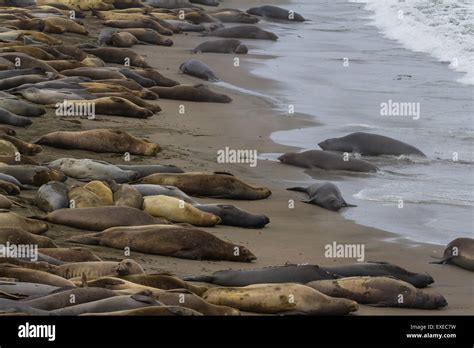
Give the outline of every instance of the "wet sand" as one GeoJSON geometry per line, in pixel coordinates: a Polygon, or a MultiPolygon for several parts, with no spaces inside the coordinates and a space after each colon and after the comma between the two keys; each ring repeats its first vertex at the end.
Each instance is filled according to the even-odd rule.
{"type": "MultiPolygon", "coordinates": [[[[97,120],[58,120],[51,111],[40,119],[35,119],[33,125],[26,130],[18,130],[19,137],[28,140],[54,130],[76,130],[98,128],[118,128],[160,144],[164,149],[155,157],[132,157],[132,164],[175,164],[187,171],[227,171],[252,184],[269,187],[273,193],[268,199],[256,201],[226,201],[249,211],[267,215],[271,221],[266,228],[259,230],[222,226],[202,229],[223,239],[247,246],[259,259],[252,263],[220,262],[188,260],[132,252],[131,257],[143,265],[147,272],[165,271],[180,275],[208,273],[223,269],[238,269],[282,265],[288,262],[327,265],[353,263],[356,259],[329,259],[324,257],[324,246],[333,242],[365,244],[365,260],[390,262],[415,272],[429,272],[436,281],[427,292],[439,292],[445,296],[449,304],[445,309],[432,311],[361,306],[357,314],[394,315],[424,315],[473,314],[473,273],[448,265],[431,265],[432,256],[442,256],[443,248],[437,245],[414,243],[384,231],[359,225],[345,219],[339,214],[299,202],[302,195],[285,190],[288,181],[309,179],[303,170],[271,161],[259,160],[257,167],[252,169],[248,164],[220,164],[216,162],[217,150],[227,147],[234,149],[255,149],[260,153],[278,153],[298,150],[273,143],[268,136],[275,131],[316,125],[304,115],[287,116],[276,111],[268,100],[212,86],[213,90],[218,90],[232,97],[234,102],[227,104],[197,103],[166,100],[156,101],[164,111],[147,120],[117,117],[99,116],[97,120]],[[178,107],[185,104],[186,114],[179,114],[178,107]],[[289,199],[295,200],[295,208],[289,209],[289,199]]],[[[198,58],[210,65],[221,79],[227,83],[260,92],[275,82],[252,76],[249,72],[254,64],[262,64],[272,57],[247,55],[240,57],[240,67],[233,67],[234,55],[208,54],[192,55],[189,50],[207,39],[193,32],[186,35],[173,35],[173,47],[149,46],[134,46],[135,51],[146,56],[148,62],[166,76],[182,83],[210,83],[179,73],[178,66],[189,58],[198,58]]],[[[43,152],[35,157],[43,162],[62,157],[94,158],[117,163],[124,163],[119,155],[99,154],[83,151],[66,151],[43,146],[43,152]]],[[[79,246],[63,242],[70,236],[88,232],[53,224],[46,234],[62,246],[79,246]]],[[[94,246],[89,247],[105,260],[118,260],[126,257],[119,250],[94,246]]],[[[252,1],[224,1],[221,7],[247,7],[252,1]]],[[[92,36],[96,35],[98,28],[93,21],[88,25],[92,36]]],[[[21,207],[13,209],[25,215],[41,212],[38,210],[25,212],[21,207]]],[[[226,202],[225,200],[199,199],[203,203],[226,202]]],[[[62,35],[76,42],[82,38],[72,35],[62,35]]],[[[22,192],[22,197],[31,197],[31,192],[22,192]]]]}

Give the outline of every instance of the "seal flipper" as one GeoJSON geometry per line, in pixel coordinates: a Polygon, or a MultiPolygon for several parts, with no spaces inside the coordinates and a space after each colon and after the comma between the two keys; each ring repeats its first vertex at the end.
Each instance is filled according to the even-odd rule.
{"type": "Polygon", "coordinates": [[[289,191],[293,191],[307,193],[307,188],[301,187],[293,187],[285,189],[289,191]]]}
{"type": "Polygon", "coordinates": [[[342,208],[343,207],[357,207],[357,205],[347,203],[344,199],[343,202],[342,208]]]}
{"type": "MultiPolygon", "coordinates": [[[[445,258],[443,258],[438,261],[429,262],[429,264],[443,264],[447,263],[450,259],[454,257],[452,254],[451,256],[449,256],[445,258]]],[[[438,259],[436,257],[432,256],[430,257],[438,259]]]]}

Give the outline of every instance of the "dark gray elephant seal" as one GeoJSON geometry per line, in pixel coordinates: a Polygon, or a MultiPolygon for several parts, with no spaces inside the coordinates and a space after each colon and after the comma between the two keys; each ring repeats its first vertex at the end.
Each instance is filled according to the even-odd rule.
{"type": "Polygon", "coordinates": [[[282,163],[310,169],[315,168],[326,170],[340,170],[358,172],[376,172],[378,167],[366,161],[352,158],[347,158],[346,162],[343,155],[335,154],[330,152],[318,150],[311,150],[299,153],[286,153],[277,158],[282,163]]]}
{"type": "Polygon", "coordinates": [[[308,200],[302,200],[303,202],[312,204],[317,205],[324,208],[329,210],[336,211],[344,207],[355,207],[355,205],[348,204],[344,199],[340,191],[337,186],[329,182],[322,183],[316,183],[306,188],[302,187],[296,187],[288,188],[287,190],[307,193],[309,197],[308,200]]]}
{"type": "Polygon", "coordinates": [[[443,259],[438,262],[431,262],[433,263],[440,264],[447,263],[452,264],[467,270],[474,271],[474,239],[468,238],[457,238],[449,243],[444,251],[443,259]]]}
{"type": "Polygon", "coordinates": [[[19,99],[13,98],[6,98],[0,100],[0,108],[5,109],[16,115],[28,117],[37,117],[41,116],[47,112],[44,108],[31,104],[19,99]]]}
{"type": "Polygon", "coordinates": [[[409,283],[418,288],[422,288],[426,287],[434,282],[433,278],[428,274],[414,273],[404,269],[396,265],[385,262],[366,262],[364,263],[360,263],[337,266],[331,266],[321,267],[326,271],[334,273],[342,277],[367,276],[391,276],[409,283]]]}
{"type": "Polygon", "coordinates": [[[250,39],[273,40],[277,40],[278,36],[271,32],[266,31],[256,26],[250,25],[238,25],[240,26],[228,27],[217,29],[206,34],[206,36],[213,36],[225,38],[237,38],[250,39]]]}
{"type": "Polygon", "coordinates": [[[262,228],[271,221],[267,216],[263,215],[257,215],[249,213],[236,207],[232,205],[222,204],[198,204],[194,206],[200,210],[217,216],[221,218],[220,224],[224,225],[248,228],[262,228]]]}
{"type": "Polygon", "coordinates": [[[196,59],[192,59],[185,62],[180,65],[180,71],[185,74],[196,77],[206,80],[214,82],[219,80],[219,79],[208,65],[196,59]]]}
{"type": "Polygon", "coordinates": [[[220,53],[225,53],[248,54],[248,48],[240,41],[236,39],[221,39],[217,40],[207,41],[200,44],[193,50],[193,53],[205,52],[220,53]]]}
{"type": "Polygon", "coordinates": [[[264,6],[251,8],[246,12],[250,14],[267,18],[281,19],[284,20],[302,22],[307,20],[299,14],[276,6],[266,5],[264,6]]]}
{"type": "Polygon", "coordinates": [[[41,186],[38,190],[36,194],[35,201],[36,205],[42,210],[46,212],[50,212],[56,210],[69,207],[68,190],[67,186],[64,183],[56,181],[51,181],[41,186]]]}
{"type": "Polygon", "coordinates": [[[140,178],[153,174],[158,173],[185,173],[182,169],[174,165],[161,165],[156,164],[152,165],[117,165],[120,169],[134,171],[138,173],[140,178]]]}
{"type": "Polygon", "coordinates": [[[376,156],[383,155],[394,155],[396,156],[413,154],[425,157],[424,153],[418,149],[410,145],[386,136],[361,132],[356,132],[340,138],[335,138],[327,139],[318,144],[322,149],[328,151],[349,152],[358,153],[362,155],[376,156]]]}
{"type": "Polygon", "coordinates": [[[13,125],[12,126],[24,127],[28,126],[32,124],[32,122],[29,118],[17,115],[3,108],[0,108],[0,123],[3,124],[13,125]]]}
{"type": "Polygon", "coordinates": [[[211,275],[203,275],[182,277],[182,279],[188,281],[194,281],[210,283],[222,286],[245,286],[255,284],[280,283],[294,283],[305,284],[316,280],[335,279],[340,277],[316,265],[287,265],[285,266],[279,266],[269,267],[247,270],[224,270],[215,272],[211,275]]]}

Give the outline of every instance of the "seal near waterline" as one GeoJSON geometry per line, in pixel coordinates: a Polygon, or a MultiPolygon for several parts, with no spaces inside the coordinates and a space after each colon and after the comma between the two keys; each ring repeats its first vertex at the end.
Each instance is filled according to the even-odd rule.
{"type": "Polygon", "coordinates": [[[102,201],[104,205],[113,205],[114,203],[113,193],[111,187],[106,183],[102,181],[94,180],[84,185],[84,189],[85,189],[93,193],[102,201]]]}
{"type": "Polygon", "coordinates": [[[0,108],[5,109],[16,115],[28,117],[38,117],[43,115],[47,112],[45,109],[36,105],[31,104],[19,99],[6,98],[4,99],[0,99],[0,108]]]}
{"type": "Polygon", "coordinates": [[[91,151],[100,153],[107,152],[123,154],[127,152],[133,155],[140,155],[155,156],[160,150],[159,145],[137,138],[122,130],[110,129],[92,129],[94,130],[79,131],[75,132],[71,131],[60,131],[47,134],[42,136],[32,143],[68,149],[75,149],[91,151]]]}
{"type": "Polygon", "coordinates": [[[366,262],[364,263],[360,263],[336,266],[326,266],[321,268],[327,271],[338,275],[342,277],[367,276],[382,276],[393,277],[409,283],[418,288],[423,288],[435,282],[429,274],[413,273],[396,265],[385,262],[366,262]]]}
{"type": "Polygon", "coordinates": [[[220,224],[223,225],[233,226],[247,228],[263,228],[271,221],[268,217],[264,215],[257,215],[249,213],[236,207],[232,205],[224,204],[194,204],[195,208],[208,213],[218,216],[221,220],[220,224]]]}
{"type": "Polygon", "coordinates": [[[64,183],[56,181],[51,181],[41,186],[38,190],[35,197],[35,203],[37,207],[46,212],[50,212],[55,210],[69,207],[68,190],[67,186],[64,183]]]}
{"type": "Polygon", "coordinates": [[[457,238],[449,243],[444,251],[444,254],[442,260],[435,262],[430,263],[440,264],[447,263],[452,264],[467,270],[474,271],[474,239],[470,238],[457,238]]]}
{"type": "Polygon", "coordinates": [[[293,283],[277,283],[275,284],[263,284],[251,285],[244,287],[223,287],[211,288],[202,295],[203,299],[214,304],[227,306],[248,312],[268,314],[298,314],[321,315],[345,315],[358,310],[358,304],[354,301],[341,298],[333,298],[326,295],[305,285],[293,283]]]}
{"type": "Polygon", "coordinates": [[[192,53],[197,53],[201,52],[202,53],[206,52],[219,53],[227,53],[244,54],[248,54],[248,48],[240,41],[236,39],[222,39],[218,40],[215,40],[203,42],[193,49],[192,53]]]}
{"type": "Polygon", "coordinates": [[[67,241],[91,245],[100,245],[120,249],[128,246],[131,250],[151,254],[178,257],[178,258],[204,260],[223,260],[241,262],[250,262],[256,258],[246,247],[223,241],[211,234],[192,227],[175,225],[154,225],[150,226],[117,227],[108,229],[102,232],[90,234],[73,236],[67,241]]]}
{"type": "Polygon", "coordinates": [[[140,67],[144,68],[148,68],[151,66],[145,61],[144,57],[138,54],[132,50],[124,48],[108,47],[103,47],[99,48],[89,49],[85,48],[84,51],[90,54],[92,54],[100,58],[104,61],[108,63],[124,64],[128,63],[132,66],[140,67]]]}
{"type": "Polygon", "coordinates": [[[255,24],[259,22],[259,18],[255,16],[240,10],[232,9],[221,9],[209,12],[208,13],[213,17],[224,23],[238,23],[251,24],[255,24]]]}
{"type": "Polygon", "coordinates": [[[69,226],[75,228],[96,231],[102,231],[115,226],[135,226],[142,225],[167,224],[170,223],[162,219],[154,218],[148,214],[140,210],[134,208],[117,206],[105,206],[103,207],[92,208],[72,209],[69,208],[57,210],[46,215],[38,215],[31,218],[33,218],[57,224],[69,226]]]}
{"type": "Polygon", "coordinates": [[[266,31],[256,26],[252,25],[237,25],[239,26],[221,28],[214,30],[203,35],[206,36],[212,36],[226,38],[258,39],[265,40],[272,40],[274,41],[278,39],[278,36],[272,32],[266,31]]]}
{"type": "Polygon", "coordinates": [[[17,228],[33,234],[42,234],[48,230],[48,224],[43,222],[21,216],[15,213],[5,209],[0,209],[0,228],[17,228]]]}
{"type": "Polygon", "coordinates": [[[229,199],[253,200],[264,199],[271,195],[271,191],[265,187],[253,187],[231,175],[219,173],[190,172],[188,173],[161,173],[153,174],[141,179],[139,183],[148,184],[169,185],[178,187],[186,193],[192,195],[229,199]]]}
{"type": "Polygon", "coordinates": [[[137,274],[143,274],[145,273],[143,269],[136,261],[130,259],[126,259],[119,262],[109,261],[93,261],[69,263],[56,267],[54,273],[66,279],[69,279],[85,275],[87,279],[91,279],[106,276],[123,276],[137,274]]]}
{"type": "Polygon", "coordinates": [[[43,271],[20,267],[15,265],[7,264],[0,264],[0,277],[14,278],[21,282],[28,282],[35,283],[44,284],[61,287],[75,287],[74,283],[68,280],[56,275],[43,271]]]}
{"type": "Polygon", "coordinates": [[[98,261],[103,261],[90,250],[86,248],[78,247],[64,248],[60,248],[40,247],[38,250],[39,253],[43,254],[65,262],[75,262],[98,261]]]}
{"type": "Polygon", "coordinates": [[[22,226],[11,228],[7,228],[2,225],[0,228],[0,243],[4,245],[8,242],[11,244],[17,244],[15,245],[24,244],[32,244],[36,245],[40,248],[57,248],[53,241],[49,238],[44,236],[34,234],[19,228],[22,226]]]}
{"type": "Polygon", "coordinates": [[[18,180],[24,185],[28,185],[38,187],[50,181],[59,181],[63,182],[67,179],[65,175],[58,170],[49,168],[45,166],[25,165],[7,165],[3,166],[0,166],[0,173],[6,174],[14,177],[18,180]]]}
{"type": "MultiPolygon", "coordinates": [[[[161,35],[153,29],[147,28],[128,28],[120,30],[120,34],[124,32],[132,35],[141,43],[151,44],[155,45],[166,46],[173,46],[173,41],[161,35]]],[[[112,36],[112,42],[113,40],[113,34],[112,36]]]]}
{"type": "Polygon", "coordinates": [[[129,48],[139,43],[139,40],[133,35],[129,33],[125,32],[116,32],[112,34],[111,33],[110,39],[111,45],[115,47],[129,48]]]}
{"type": "Polygon", "coordinates": [[[88,159],[82,159],[62,158],[46,164],[50,167],[61,171],[68,176],[81,181],[102,180],[114,180],[119,183],[132,181],[138,178],[138,173],[131,171],[126,171],[106,162],[99,161],[88,159]]]}
{"type": "Polygon", "coordinates": [[[195,59],[191,59],[181,64],[179,68],[182,73],[192,76],[200,78],[205,80],[214,82],[219,81],[219,79],[208,65],[200,61],[195,59]]]}
{"type": "Polygon", "coordinates": [[[196,226],[205,227],[211,227],[220,223],[221,219],[216,215],[199,210],[190,204],[180,200],[180,199],[163,195],[156,196],[147,196],[143,198],[143,210],[153,216],[164,218],[173,222],[182,223],[188,223],[196,226]]]}
{"type": "Polygon", "coordinates": [[[131,186],[133,186],[144,196],[164,195],[168,196],[175,197],[193,205],[198,204],[195,200],[190,197],[178,188],[174,186],[164,185],[142,184],[135,184],[131,186]]]}
{"type": "Polygon", "coordinates": [[[384,307],[418,308],[419,309],[437,309],[447,305],[447,301],[442,295],[435,293],[429,293],[418,289],[412,285],[401,280],[388,277],[350,277],[331,280],[321,280],[308,283],[306,285],[327,295],[333,297],[350,299],[360,304],[366,304],[384,307]]]}
{"type": "Polygon", "coordinates": [[[327,271],[316,265],[286,265],[284,266],[276,266],[245,270],[224,270],[215,272],[211,275],[206,275],[188,276],[181,278],[186,281],[191,281],[204,282],[224,286],[233,286],[237,287],[263,283],[294,283],[305,284],[311,281],[327,279],[334,279],[340,277],[332,273],[327,271]]]}
{"type": "Polygon", "coordinates": [[[200,296],[208,289],[208,287],[195,285],[172,276],[167,274],[137,274],[135,275],[119,276],[119,278],[127,280],[134,283],[146,286],[165,290],[178,289],[185,289],[190,291],[200,296]]]}
{"type": "Polygon", "coordinates": [[[340,138],[335,138],[327,139],[318,144],[323,150],[332,151],[358,153],[362,155],[374,156],[385,155],[392,155],[396,156],[405,155],[417,155],[427,157],[424,153],[418,149],[410,145],[392,138],[376,134],[361,132],[356,132],[340,138]]]}
{"type": "Polygon", "coordinates": [[[290,21],[303,22],[307,20],[304,17],[297,13],[291,10],[287,10],[276,6],[268,5],[257,7],[251,8],[246,12],[252,15],[260,16],[266,18],[271,18],[285,20],[290,21]]]}
{"type": "Polygon", "coordinates": [[[174,165],[168,165],[152,164],[150,165],[116,165],[120,168],[124,170],[130,170],[138,172],[141,178],[152,174],[159,173],[185,173],[182,169],[174,165]]]}
{"type": "Polygon", "coordinates": [[[5,109],[0,107],[0,123],[15,126],[22,127],[26,127],[32,124],[32,120],[26,117],[20,116],[5,109]]]}
{"type": "Polygon", "coordinates": [[[344,200],[340,191],[337,186],[332,183],[328,182],[324,182],[322,183],[316,183],[306,188],[302,187],[297,187],[287,188],[287,190],[300,192],[304,192],[308,195],[308,199],[301,202],[317,205],[326,209],[334,211],[337,211],[344,207],[356,207],[355,205],[349,204],[344,200]]]}
{"type": "Polygon", "coordinates": [[[327,170],[340,170],[358,172],[364,172],[368,173],[375,172],[379,169],[374,165],[366,161],[361,160],[348,157],[347,160],[343,155],[335,154],[330,152],[318,150],[310,150],[299,153],[291,153],[293,152],[286,153],[278,157],[278,160],[282,163],[309,169],[316,168],[327,170]]]}
{"type": "Polygon", "coordinates": [[[113,190],[113,204],[117,206],[126,206],[139,209],[142,209],[143,202],[143,198],[140,192],[136,188],[131,185],[126,184],[122,184],[112,188],[113,190]]]}

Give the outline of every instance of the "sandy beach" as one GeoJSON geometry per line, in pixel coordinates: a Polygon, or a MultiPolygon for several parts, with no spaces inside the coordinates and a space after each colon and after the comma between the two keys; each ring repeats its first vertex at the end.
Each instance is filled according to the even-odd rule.
{"type": "MultiPolygon", "coordinates": [[[[53,130],[84,130],[96,128],[118,128],[160,144],[164,150],[155,157],[132,157],[132,164],[174,164],[188,171],[227,171],[252,184],[269,187],[273,193],[268,199],[257,201],[230,201],[198,198],[201,203],[228,202],[251,212],[266,215],[272,220],[264,229],[258,230],[221,226],[203,229],[221,238],[246,246],[259,258],[254,263],[219,262],[189,260],[131,252],[131,257],[137,261],[148,271],[165,271],[179,276],[210,273],[218,270],[255,268],[288,263],[328,265],[354,263],[356,259],[325,258],[324,246],[333,242],[365,245],[365,260],[390,262],[414,272],[427,272],[436,280],[426,291],[443,293],[449,304],[441,310],[423,310],[373,307],[361,305],[356,315],[473,315],[474,309],[472,273],[454,266],[429,264],[433,256],[440,257],[444,248],[440,245],[417,243],[382,230],[366,227],[345,219],[340,214],[299,202],[303,195],[285,190],[295,181],[310,181],[310,177],[301,169],[273,161],[259,160],[255,169],[246,164],[220,164],[216,161],[217,151],[226,147],[233,149],[252,149],[262,153],[281,153],[300,150],[277,144],[270,139],[270,135],[276,131],[317,126],[316,121],[303,114],[288,115],[277,110],[271,99],[247,94],[225,88],[179,73],[179,64],[191,58],[198,58],[208,64],[225,83],[264,94],[280,87],[276,82],[252,75],[250,70],[274,58],[270,55],[251,54],[239,56],[240,66],[235,68],[233,55],[207,53],[196,56],[191,54],[191,49],[206,39],[197,33],[173,35],[174,46],[170,47],[135,45],[134,50],[146,57],[147,61],[166,76],[181,83],[204,83],[232,97],[233,103],[226,104],[182,102],[161,99],[152,102],[159,104],[163,111],[147,120],[101,116],[94,120],[59,120],[51,110],[40,119],[35,119],[32,126],[17,133],[24,139],[30,141],[53,130]],[[185,105],[185,114],[178,113],[180,104],[185,105]],[[294,208],[289,207],[289,200],[294,200],[294,208]]],[[[44,146],[43,152],[36,157],[42,163],[61,157],[94,158],[118,164],[124,162],[119,155],[101,154],[74,150],[69,152],[44,146]]],[[[63,241],[83,231],[53,224],[46,234],[61,246],[78,246],[63,241]]],[[[88,246],[105,260],[119,260],[124,258],[120,250],[94,246],[88,246]]],[[[267,1],[225,1],[220,6],[245,9],[257,3],[261,5],[267,1]]],[[[92,38],[96,36],[100,28],[93,19],[85,19],[92,38]]],[[[40,213],[40,210],[15,207],[14,211],[26,216],[40,213]]],[[[72,44],[80,42],[81,38],[66,34],[72,44]]],[[[21,197],[32,198],[33,192],[23,191],[21,197]]],[[[285,1],[271,1],[272,4],[285,4],[285,1]]],[[[250,44],[259,47],[259,39],[250,44]]]]}

